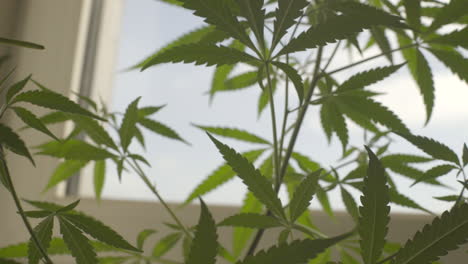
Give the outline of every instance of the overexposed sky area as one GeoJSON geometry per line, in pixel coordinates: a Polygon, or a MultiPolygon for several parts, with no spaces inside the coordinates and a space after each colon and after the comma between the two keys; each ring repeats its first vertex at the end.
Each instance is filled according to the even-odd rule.
{"type": "MultiPolygon", "coordinates": [[[[146,156],[153,166],[146,170],[162,195],[170,202],[181,202],[209,174],[224,161],[204,132],[190,125],[194,123],[203,125],[236,127],[250,131],[267,138],[271,138],[270,117],[267,111],[257,120],[257,100],[261,89],[254,87],[236,92],[217,94],[210,107],[206,93],[209,89],[214,68],[182,64],[165,64],[142,71],[120,72],[182,34],[202,25],[201,19],[192,15],[189,11],[152,0],[126,1],[122,25],[122,29],[114,89],[112,109],[123,112],[128,104],[138,96],[143,96],[139,106],[168,104],[166,108],[153,117],[173,128],[193,146],[188,146],[179,142],[146,133],[147,142],[146,156]]],[[[390,78],[371,87],[376,91],[383,91],[387,94],[377,98],[401,117],[414,134],[431,137],[446,144],[460,154],[464,142],[468,142],[468,108],[466,102],[468,95],[468,87],[433,57],[428,56],[434,72],[436,89],[436,99],[434,113],[430,124],[424,128],[425,114],[421,96],[407,69],[403,68],[390,78]]],[[[312,157],[327,168],[331,165],[336,165],[341,153],[341,146],[335,137],[329,146],[319,123],[318,107],[312,107],[308,114],[297,145],[297,150],[312,157]]],[[[152,195],[136,175],[126,174],[120,183],[114,170],[109,169],[103,194],[105,198],[122,199],[155,200],[152,195]]],[[[411,181],[399,176],[396,181],[400,191],[411,197],[423,206],[437,212],[448,209],[449,204],[437,201],[430,196],[453,194],[458,191],[442,188],[435,188],[422,184],[409,188],[411,181]]],[[[239,205],[244,197],[245,187],[237,177],[204,197],[205,201],[214,204],[239,205]]],[[[357,71],[387,65],[388,61],[384,59],[365,64],[362,68],[344,72],[337,77],[342,80],[357,71]]],[[[362,130],[349,122],[351,144],[362,146],[362,130]]],[[[391,149],[395,152],[423,153],[400,139],[391,149]]],[[[219,138],[239,151],[261,147],[231,140],[219,138]]],[[[330,199],[333,208],[343,208],[339,191],[331,193],[330,199]]],[[[332,69],[349,63],[348,56],[339,56],[328,69],[332,69]]],[[[280,88],[275,99],[282,102],[284,92],[280,88]]],[[[447,183],[455,182],[453,173],[444,177],[447,183]]],[[[392,211],[409,211],[404,208],[392,205],[392,211]]],[[[318,208],[319,204],[314,201],[312,207],[318,208]]],[[[403,62],[397,56],[396,63],[403,62]]],[[[133,148],[140,151],[136,143],[133,148]]],[[[359,193],[352,192],[357,198],[359,193]]]]}

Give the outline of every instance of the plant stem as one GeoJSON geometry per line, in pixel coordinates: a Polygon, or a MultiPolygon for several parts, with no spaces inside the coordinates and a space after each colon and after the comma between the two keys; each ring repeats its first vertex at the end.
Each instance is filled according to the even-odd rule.
{"type": "Polygon", "coordinates": [[[133,163],[127,160],[127,162],[143,181],[146,185],[157,198],[167,211],[179,227],[180,227],[187,237],[192,237],[191,233],[186,228],[165,201],[156,189],[151,183],[148,179],[146,175],[136,161],[132,159],[133,163]]]}
{"type": "Polygon", "coordinates": [[[279,175],[280,162],[278,148],[277,126],[276,123],[276,114],[274,101],[271,77],[268,63],[265,63],[267,78],[268,86],[268,90],[270,102],[270,107],[272,123],[273,144],[274,158],[275,178],[276,184],[277,186],[280,182],[280,173],[279,175]]]}
{"type": "Polygon", "coordinates": [[[6,178],[6,183],[15,203],[17,209],[30,235],[33,242],[41,254],[43,258],[47,264],[51,264],[53,263],[49,256],[48,256],[47,252],[39,241],[30,223],[25,214],[19,199],[16,192],[11,176],[4,157],[3,147],[0,145],[0,165],[2,168],[6,178]]]}

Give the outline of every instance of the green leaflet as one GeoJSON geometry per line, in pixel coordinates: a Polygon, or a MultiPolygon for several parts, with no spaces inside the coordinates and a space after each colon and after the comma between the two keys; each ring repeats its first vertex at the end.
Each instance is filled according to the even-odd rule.
{"type": "Polygon", "coordinates": [[[45,47],[39,44],[34,43],[30,42],[12,39],[4,38],[0,37],[0,44],[4,44],[9,45],[22,47],[26,48],[37,49],[41,50],[45,49],[45,47]]]}
{"type": "Polygon", "coordinates": [[[458,52],[454,50],[454,51],[434,49],[430,49],[430,52],[440,61],[446,66],[455,74],[457,74],[460,79],[463,80],[467,83],[468,83],[468,73],[466,70],[468,67],[468,59],[464,57],[458,52]]]}
{"type": "Polygon", "coordinates": [[[97,119],[105,121],[102,118],[95,115],[74,102],[63,96],[57,93],[51,91],[37,90],[32,90],[17,95],[11,103],[23,102],[27,102],[39,106],[68,113],[83,115],[91,117],[97,119]]]}
{"type": "Polygon", "coordinates": [[[54,124],[64,122],[70,119],[70,115],[67,114],[59,111],[57,112],[52,112],[44,115],[39,118],[44,125],[50,124],[54,124]]]}
{"type": "Polygon", "coordinates": [[[457,47],[458,46],[468,49],[468,26],[465,26],[463,29],[459,30],[455,30],[445,35],[442,35],[433,39],[427,40],[430,42],[438,43],[457,47]]]}
{"type": "Polygon", "coordinates": [[[433,161],[433,159],[431,158],[409,154],[393,154],[382,157],[381,158],[382,163],[425,163],[433,161]]]}
{"type": "Polygon", "coordinates": [[[139,118],[143,118],[154,114],[158,112],[163,109],[167,105],[161,105],[159,106],[150,106],[142,107],[138,109],[138,114],[139,118]]]}
{"type": "Polygon", "coordinates": [[[235,264],[264,264],[279,263],[298,264],[305,263],[307,260],[312,259],[325,250],[336,243],[350,235],[348,234],[343,235],[327,239],[320,239],[312,240],[308,239],[302,240],[296,240],[289,244],[285,243],[272,247],[265,251],[263,250],[253,256],[247,256],[243,261],[239,261],[235,264]]]}
{"type": "Polygon", "coordinates": [[[172,233],[160,239],[153,249],[152,254],[152,256],[157,257],[161,257],[176,245],[177,242],[182,238],[182,234],[178,232],[176,233],[172,233]]]}
{"type": "Polygon", "coordinates": [[[317,188],[318,182],[319,177],[321,173],[321,169],[306,176],[301,182],[296,189],[292,198],[289,204],[290,218],[290,222],[295,222],[302,213],[307,210],[309,206],[313,196],[317,188]]]}
{"type": "Polygon", "coordinates": [[[271,143],[267,140],[261,137],[251,133],[244,130],[234,128],[218,127],[214,127],[204,126],[193,124],[194,126],[203,130],[209,133],[214,134],[221,136],[235,139],[247,142],[254,143],[271,145],[271,143]]]}
{"type": "Polygon", "coordinates": [[[199,221],[196,230],[194,238],[191,246],[189,255],[186,264],[215,264],[216,260],[216,256],[218,252],[218,241],[217,243],[218,236],[216,232],[216,225],[214,220],[212,216],[204,202],[200,198],[201,206],[201,211],[199,221]]]}
{"type": "Polygon", "coordinates": [[[172,48],[154,57],[142,67],[142,71],[150,67],[158,64],[171,62],[174,63],[178,62],[189,63],[194,63],[198,65],[206,64],[208,66],[217,65],[217,66],[233,64],[241,62],[249,62],[257,60],[248,54],[233,48],[226,47],[221,45],[219,46],[212,44],[200,44],[186,44],[172,48]]]}
{"type": "Polygon", "coordinates": [[[429,155],[436,159],[448,161],[458,165],[459,161],[458,157],[455,152],[445,145],[439,142],[429,138],[425,137],[408,134],[396,133],[398,135],[404,138],[412,144],[429,155]]]}
{"type": "Polygon", "coordinates": [[[71,115],[70,117],[79,127],[83,129],[86,133],[95,143],[104,145],[116,150],[118,149],[114,141],[107,131],[100,125],[97,121],[85,116],[71,115]]]}
{"type": "MultiPolygon", "coordinates": [[[[302,78],[294,68],[289,65],[288,64],[277,61],[273,61],[272,64],[281,69],[293,83],[295,87],[297,93],[298,95],[299,101],[301,104],[304,98],[304,88],[302,78]]],[[[293,2],[293,0],[290,1],[293,2]]]]}
{"type": "MultiPolygon", "coordinates": [[[[232,239],[233,251],[233,255],[237,257],[239,256],[249,240],[253,232],[253,229],[240,227],[235,227],[233,231],[232,239]]],[[[247,193],[243,202],[243,205],[240,210],[240,213],[262,213],[262,205],[260,201],[254,196],[252,192],[247,192],[247,193]]]]}
{"type": "Polygon", "coordinates": [[[285,216],[281,202],[273,189],[271,184],[248,160],[233,149],[217,140],[209,134],[208,135],[223,156],[226,161],[242,180],[257,198],[260,201],[279,218],[285,219],[285,216]]]}
{"type": "Polygon", "coordinates": [[[12,85],[8,90],[6,96],[6,103],[11,102],[11,101],[16,94],[23,90],[25,86],[29,81],[31,77],[31,75],[29,75],[29,76],[22,80],[12,85]]]}
{"type": "Polygon", "coordinates": [[[33,159],[23,140],[10,128],[0,123],[0,144],[6,146],[8,149],[17,154],[23,156],[27,158],[31,161],[33,165],[35,164],[33,159]]]}
{"type": "Polygon", "coordinates": [[[56,140],[59,140],[42,122],[39,118],[36,117],[33,113],[28,110],[24,108],[18,107],[14,107],[11,109],[13,109],[15,113],[24,123],[30,127],[35,129],[51,137],[56,140]]]}
{"type": "Polygon", "coordinates": [[[367,71],[357,73],[345,81],[337,88],[337,92],[341,92],[349,90],[357,89],[361,89],[372,84],[382,80],[386,78],[401,68],[405,64],[398,64],[400,65],[395,65],[375,68],[367,71]]]}
{"type": "Polygon", "coordinates": [[[59,217],[60,229],[64,241],[67,247],[70,251],[72,255],[75,259],[77,264],[93,264],[98,263],[95,252],[89,241],[82,233],[82,232],[75,227],[69,222],[61,217],[59,217]]]}
{"type": "Polygon", "coordinates": [[[114,247],[132,251],[140,252],[140,250],[131,245],[126,241],[116,232],[101,222],[89,216],[79,213],[75,213],[74,212],[70,213],[62,214],[60,217],[71,223],[80,229],[84,232],[90,235],[98,240],[114,247]]]}
{"type": "Polygon", "coordinates": [[[432,32],[436,30],[442,26],[450,23],[455,21],[461,17],[466,15],[466,8],[468,4],[468,0],[451,0],[448,4],[443,7],[436,15],[430,26],[426,32],[432,32]]]}
{"type": "Polygon", "coordinates": [[[330,131],[326,131],[329,129],[337,135],[341,142],[343,147],[343,153],[346,148],[349,138],[347,125],[344,117],[342,113],[338,109],[337,105],[332,102],[326,102],[322,107],[321,117],[325,119],[321,120],[325,132],[328,138],[330,131]],[[325,125],[324,123],[330,123],[325,125]]]}
{"type": "Polygon", "coordinates": [[[59,183],[68,179],[72,176],[79,172],[88,162],[87,160],[65,160],[56,168],[49,180],[46,187],[44,188],[44,192],[49,190],[50,188],[54,187],[59,183]]]}
{"type": "Polygon", "coordinates": [[[359,214],[358,207],[354,199],[350,193],[345,189],[344,188],[340,188],[341,192],[341,195],[343,202],[345,205],[346,210],[353,219],[353,220],[357,222],[359,218],[359,214]]]}
{"type": "Polygon", "coordinates": [[[255,213],[241,213],[228,217],[219,223],[218,226],[236,226],[250,228],[260,229],[276,227],[283,225],[275,218],[270,216],[268,216],[255,213]]]}
{"type": "Polygon", "coordinates": [[[440,165],[433,167],[424,173],[424,175],[412,183],[411,186],[412,186],[422,181],[426,181],[429,179],[434,179],[439,177],[445,175],[451,171],[455,169],[457,169],[458,168],[454,166],[449,164],[442,164],[444,165],[440,165]]]}
{"type": "Polygon", "coordinates": [[[414,264],[429,263],[438,260],[440,256],[446,255],[449,250],[454,250],[460,245],[466,242],[468,237],[468,204],[462,204],[459,206],[455,207],[450,211],[444,212],[441,217],[436,217],[431,224],[425,225],[422,230],[417,232],[412,239],[408,240],[401,250],[400,249],[391,264],[414,264]]]}
{"type": "Polygon", "coordinates": [[[468,163],[468,148],[466,144],[466,142],[463,146],[463,155],[462,153],[463,166],[466,166],[468,163]]]}
{"type": "MultiPolygon", "coordinates": [[[[38,224],[33,230],[43,249],[47,250],[50,244],[52,236],[52,231],[54,223],[54,216],[49,216],[38,224]]],[[[30,264],[37,264],[42,257],[41,253],[31,238],[28,245],[28,260],[30,264]]]]}
{"type": "Polygon", "coordinates": [[[127,152],[129,146],[135,133],[134,133],[136,125],[136,124],[139,120],[138,113],[138,104],[141,97],[136,98],[133,102],[129,104],[126,110],[120,127],[119,130],[120,143],[124,151],[127,152]]]}
{"type": "MultiPolygon", "coordinates": [[[[382,162],[385,167],[396,173],[414,180],[416,180],[424,176],[424,172],[414,167],[408,165],[404,163],[393,163],[385,162],[384,164],[382,160],[382,162]]],[[[433,185],[441,186],[444,184],[442,184],[438,181],[434,179],[428,179],[424,180],[424,184],[425,183],[433,185]]]]}
{"type": "Polygon", "coordinates": [[[250,71],[231,77],[231,78],[224,81],[224,85],[222,90],[217,90],[220,91],[231,91],[238,90],[250,87],[258,83],[258,76],[257,71],[250,71]]]}
{"type": "Polygon", "coordinates": [[[154,58],[166,51],[172,48],[186,44],[194,43],[198,43],[213,44],[224,40],[229,37],[224,32],[216,30],[213,26],[205,26],[198,29],[192,31],[185,34],[156,51],[151,55],[131,68],[132,69],[141,68],[154,58]]]}
{"type": "Polygon", "coordinates": [[[171,128],[159,122],[148,118],[138,119],[138,124],[142,125],[144,127],[152,132],[165,137],[180,141],[186,144],[190,144],[188,142],[183,139],[180,135],[171,128]]]}
{"type": "Polygon", "coordinates": [[[247,19],[249,25],[256,37],[259,43],[263,46],[264,44],[264,27],[265,13],[265,9],[263,9],[264,0],[237,0],[239,7],[240,11],[240,15],[247,19]]]}
{"type": "Polygon", "coordinates": [[[389,62],[393,64],[393,53],[389,51],[392,49],[390,43],[390,42],[385,33],[385,29],[383,27],[379,26],[374,26],[370,28],[370,32],[372,36],[382,53],[386,53],[386,57],[389,61],[389,62]]]}
{"type": "MultiPolygon", "coordinates": [[[[3,93],[3,92],[5,88],[2,87],[5,82],[9,79],[15,70],[15,68],[14,68],[7,73],[4,77],[0,79],[0,94],[3,93]]],[[[0,68],[2,64],[2,63],[6,61],[8,57],[9,56],[1,56],[0,59],[0,68]]]]}
{"type": "Polygon", "coordinates": [[[95,162],[94,167],[94,173],[93,178],[94,186],[94,190],[96,198],[99,201],[101,198],[102,191],[104,186],[106,171],[106,161],[104,160],[99,160],[95,162]]]}
{"type": "Polygon", "coordinates": [[[395,189],[390,187],[389,191],[389,195],[390,201],[391,202],[398,205],[406,207],[420,210],[430,214],[434,214],[432,212],[424,208],[418,204],[410,198],[400,193],[395,189]]]}
{"type": "Polygon", "coordinates": [[[38,147],[40,151],[38,154],[51,156],[59,158],[63,158],[73,160],[100,160],[114,157],[113,155],[104,149],[98,148],[91,145],[83,141],[72,139],[69,140],[60,142],[56,141],[51,142],[43,144],[38,147]]]}
{"type": "Polygon", "coordinates": [[[297,163],[298,165],[304,172],[309,173],[310,173],[319,169],[320,169],[320,165],[316,162],[312,160],[308,157],[299,153],[300,152],[293,152],[291,156],[297,163]]]}
{"type": "Polygon", "coordinates": [[[6,170],[8,170],[5,159],[3,156],[0,156],[0,181],[3,186],[9,191],[11,192],[11,189],[8,174],[6,173],[10,173],[6,170]]]}
{"type": "Polygon", "coordinates": [[[383,247],[385,243],[385,239],[388,229],[390,207],[388,206],[389,198],[387,182],[384,169],[376,156],[370,149],[366,147],[369,157],[369,164],[366,177],[364,179],[364,183],[363,196],[361,196],[361,201],[362,205],[359,209],[360,214],[358,231],[360,236],[360,245],[362,258],[365,264],[373,264],[378,261],[382,253],[383,247]]]}
{"type": "Polygon", "coordinates": [[[316,196],[320,204],[325,212],[332,218],[334,218],[334,214],[329,200],[327,192],[320,186],[318,186],[316,190],[316,196]]]}
{"type": "Polygon", "coordinates": [[[308,262],[308,264],[331,264],[331,262],[329,262],[331,258],[331,252],[330,247],[323,252],[319,254],[313,259],[308,262]]]}
{"type": "Polygon", "coordinates": [[[334,7],[338,10],[346,15],[339,15],[328,19],[323,23],[313,26],[289,42],[276,56],[292,53],[321,46],[351,37],[360,32],[364,29],[380,25],[398,27],[406,27],[403,23],[400,22],[401,18],[389,14],[373,7],[353,2],[343,2],[334,7]]]}
{"type": "Polygon", "coordinates": [[[80,202],[80,200],[76,200],[76,201],[69,204],[55,211],[56,214],[62,214],[72,211],[77,207],[80,202]]]}
{"type": "Polygon", "coordinates": [[[153,229],[145,229],[140,232],[137,237],[137,248],[141,250],[143,250],[143,248],[144,244],[147,239],[147,238],[156,233],[157,233],[157,231],[153,229]]]}
{"type": "Polygon", "coordinates": [[[454,202],[457,201],[458,197],[458,195],[448,195],[450,196],[446,196],[432,197],[438,200],[450,202],[454,202]]]}
{"type": "Polygon", "coordinates": [[[273,36],[272,43],[272,51],[280,41],[282,37],[286,34],[289,28],[296,24],[296,20],[303,14],[303,10],[309,3],[305,0],[278,0],[278,7],[275,11],[275,16],[273,36]]]}
{"type": "Polygon", "coordinates": [[[232,37],[238,40],[243,43],[250,48],[255,49],[254,45],[245,31],[243,26],[237,19],[233,11],[232,6],[232,2],[229,0],[183,0],[184,4],[183,7],[195,11],[194,15],[204,18],[204,21],[209,24],[216,26],[217,29],[223,31],[227,33],[232,37]]]}
{"type": "Polygon", "coordinates": [[[413,30],[419,31],[421,26],[421,1],[408,0],[404,0],[403,3],[405,8],[406,14],[406,19],[408,23],[408,25],[412,27],[413,30]]]}
{"type": "Polygon", "coordinates": [[[388,128],[396,131],[409,132],[409,130],[403,122],[390,110],[384,106],[377,102],[369,98],[358,96],[351,96],[343,94],[337,97],[337,103],[340,107],[340,109],[344,109],[346,113],[346,108],[352,109],[364,116],[368,116],[368,118],[375,122],[382,124],[388,128]]]}

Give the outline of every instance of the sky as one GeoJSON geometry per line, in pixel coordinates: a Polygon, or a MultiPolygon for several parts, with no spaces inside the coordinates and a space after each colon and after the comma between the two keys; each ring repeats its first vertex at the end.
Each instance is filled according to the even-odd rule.
{"type": "MultiPolygon", "coordinates": [[[[147,147],[145,156],[153,166],[145,170],[164,198],[170,202],[180,202],[186,199],[190,192],[208,175],[224,161],[204,132],[192,126],[191,123],[212,126],[234,127],[247,130],[271,139],[270,115],[266,110],[259,120],[256,113],[259,88],[255,87],[240,91],[216,95],[211,105],[207,96],[214,67],[195,66],[190,64],[165,64],[142,71],[121,72],[182,34],[202,25],[202,20],[185,10],[152,0],[126,1],[122,24],[122,30],[113,92],[112,109],[123,112],[128,104],[138,96],[142,96],[139,106],[168,104],[165,108],[153,117],[176,130],[191,146],[145,132],[147,147]]],[[[430,124],[424,128],[425,115],[423,102],[418,90],[407,69],[401,69],[389,79],[372,86],[374,91],[386,91],[385,95],[376,98],[400,116],[414,134],[431,137],[446,144],[460,154],[463,143],[468,141],[468,109],[465,102],[468,97],[468,87],[432,57],[427,57],[434,69],[436,92],[435,108],[430,124]]],[[[308,155],[325,166],[336,165],[341,153],[341,145],[335,137],[329,145],[319,123],[318,107],[313,107],[308,113],[297,144],[297,151],[308,155]]],[[[114,170],[109,168],[102,197],[113,199],[154,200],[153,196],[136,175],[126,173],[120,183],[114,170]]],[[[448,204],[429,197],[456,193],[446,188],[433,188],[423,184],[408,188],[412,182],[402,177],[396,177],[399,191],[408,195],[423,206],[437,212],[448,209],[448,204]]],[[[214,191],[204,196],[205,201],[212,204],[239,205],[243,199],[246,187],[236,178],[214,191]]],[[[393,152],[423,153],[402,139],[392,146],[393,152]]],[[[362,130],[349,122],[351,144],[362,146],[362,130]]],[[[389,64],[383,59],[365,65],[361,68],[343,72],[337,78],[345,78],[360,70],[389,64]]],[[[223,138],[219,138],[239,151],[262,147],[223,138]]],[[[339,192],[330,193],[332,208],[344,209],[339,192]]],[[[331,64],[330,70],[349,63],[348,56],[340,56],[331,64]]],[[[392,206],[392,212],[415,212],[398,206],[392,206]]],[[[455,175],[449,174],[443,181],[453,185],[455,175]]],[[[274,100],[281,101],[285,93],[280,88],[274,100]]],[[[134,143],[133,150],[144,151],[134,143]]],[[[311,208],[318,208],[318,203],[314,200],[311,208]]],[[[359,192],[352,192],[355,197],[359,197],[359,192]]],[[[87,190],[88,195],[93,191],[87,190]]]]}

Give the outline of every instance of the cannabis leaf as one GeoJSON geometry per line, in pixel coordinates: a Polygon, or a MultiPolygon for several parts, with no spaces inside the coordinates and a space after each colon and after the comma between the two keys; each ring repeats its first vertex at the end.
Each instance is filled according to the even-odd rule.
{"type": "Polygon", "coordinates": [[[31,75],[29,75],[29,76],[22,80],[14,84],[8,89],[6,97],[6,101],[9,102],[13,99],[14,96],[22,90],[23,90],[25,86],[31,78],[31,75]]]}
{"type": "Polygon", "coordinates": [[[265,9],[262,9],[264,0],[237,0],[239,7],[240,11],[240,15],[246,18],[259,43],[263,46],[264,40],[264,27],[265,13],[265,9]]]}
{"type": "Polygon", "coordinates": [[[425,225],[422,230],[417,232],[412,239],[408,240],[403,247],[398,252],[391,264],[413,264],[430,263],[439,259],[440,256],[446,255],[448,251],[456,249],[460,245],[467,242],[468,236],[468,204],[461,204],[460,206],[456,206],[450,211],[445,211],[440,217],[436,217],[431,224],[425,225]]]}
{"type": "Polygon", "coordinates": [[[137,248],[141,250],[143,250],[143,248],[144,244],[147,239],[148,238],[152,235],[156,233],[157,233],[157,231],[153,229],[145,229],[140,232],[137,237],[137,248]]]}
{"type": "Polygon", "coordinates": [[[70,118],[82,129],[86,132],[86,133],[95,143],[104,145],[116,150],[118,149],[114,141],[107,131],[100,125],[97,121],[85,116],[74,115],[70,115],[70,118]]]}
{"type": "Polygon", "coordinates": [[[403,3],[405,8],[406,14],[406,19],[411,27],[416,30],[420,30],[421,24],[421,1],[404,0],[403,3]]]}
{"type": "Polygon", "coordinates": [[[272,62],[272,64],[276,66],[282,70],[293,83],[294,85],[299,98],[299,101],[302,103],[304,95],[304,88],[302,78],[294,68],[287,64],[277,61],[272,62]]]}
{"type": "Polygon", "coordinates": [[[189,143],[185,140],[176,132],[171,128],[155,120],[147,118],[143,118],[138,120],[138,124],[151,131],[152,132],[165,137],[172,139],[177,140],[189,145],[189,143]]]}
{"type": "Polygon", "coordinates": [[[114,155],[104,149],[93,146],[83,141],[78,140],[74,139],[69,140],[60,142],[56,141],[51,142],[43,144],[37,147],[41,150],[38,154],[51,156],[59,158],[63,158],[73,160],[101,160],[114,157],[114,155]]]}
{"type": "Polygon", "coordinates": [[[455,46],[459,46],[468,49],[468,26],[465,26],[463,29],[459,30],[455,30],[447,34],[443,35],[440,36],[433,39],[427,41],[443,44],[455,46]]]}
{"type": "Polygon", "coordinates": [[[214,220],[212,216],[204,202],[200,198],[201,206],[201,212],[199,220],[188,258],[186,262],[188,264],[197,264],[201,263],[208,264],[213,264],[216,262],[215,258],[217,254],[218,250],[218,244],[217,240],[218,236],[216,232],[216,225],[214,220]]]}
{"type": "Polygon", "coordinates": [[[264,139],[261,137],[253,134],[244,130],[233,128],[204,126],[193,124],[194,126],[203,130],[209,133],[215,134],[221,136],[235,139],[247,142],[254,143],[271,145],[271,144],[268,140],[264,139]]]}
{"type": "Polygon", "coordinates": [[[291,27],[296,23],[296,19],[302,15],[302,9],[306,7],[309,3],[305,0],[278,0],[278,7],[275,11],[275,16],[273,36],[272,45],[272,49],[274,49],[281,39],[287,32],[287,30],[291,27]]]}
{"type": "Polygon", "coordinates": [[[315,193],[318,183],[318,179],[321,173],[321,169],[310,174],[306,177],[302,181],[296,189],[292,198],[289,205],[290,217],[290,221],[293,222],[306,211],[309,206],[313,196],[315,193]]]}
{"type": "Polygon", "coordinates": [[[361,253],[364,263],[369,264],[377,263],[382,253],[383,247],[385,243],[385,239],[388,229],[390,207],[388,206],[389,200],[388,188],[384,168],[376,156],[370,149],[366,147],[369,158],[369,164],[366,177],[364,179],[363,196],[361,196],[361,201],[362,205],[359,209],[360,214],[358,231],[361,238],[360,243],[361,253]]]}
{"type": "Polygon", "coordinates": [[[442,164],[444,165],[440,165],[433,167],[426,172],[425,172],[423,176],[419,178],[415,181],[412,183],[410,187],[422,181],[426,181],[429,179],[434,179],[441,176],[445,175],[454,169],[458,168],[450,164],[442,164]]]}
{"type": "Polygon", "coordinates": [[[231,168],[232,168],[259,200],[263,203],[277,216],[285,220],[285,215],[280,201],[272,187],[270,182],[244,157],[228,146],[220,142],[209,134],[208,135],[231,168]]]}
{"type": "Polygon", "coordinates": [[[95,195],[97,200],[100,200],[101,198],[102,191],[104,186],[106,171],[106,161],[104,160],[97,160],[99,161],[95,161],[94,170],[94,174],[93,178],[95,195]]]}
{"type": "Polygon", "coordinates": [[[27,158],[34,164],[34,161],[25,144],[23,140],[10,128],[0,123],[0,144],[5,146],[10,150],[19,155],[23,156],[27,158]]]}
{"type": "Polygon", "coordinates": [[[262,215],[254,213],[241,213],[229,217],[225,219],[218,224],[220,226],[237,226],[249,228],[268,228],[277,227],[283,225],[275,218],[270,216],[262,215]]]}
{"type": "Polygon", "coordinates": [[[160,257],[162,256],[175,246],[178,241],[182,238],[182,234],[179,232],[175,233],[172,233],[160,239],[153,249],[152,256],[156,257],[160,257]]]}
{"type": "Polygon", "coordinates": [[[337,88],[337,92],[341,92],[356,89],[361,89],[372,84],[382,80],[389,76],[401,68],[405,64],[398,64],[400,65],[395,65],[375,68],[367,71],[357,73],[345,81],[337,88]]]}
{"type": "Polygon", "coordinates": [[[442,26],[455,21],[466,14],[466,9],[468,2],[468,1],[464,0],[452,0],[439,11],[436,16],[427,30],[427,32],[431,32],[436,30],[442,26]]]}
{"type": "Polygon", "coordinates": [[[59,183],[68,179],[72,176],[79,172],[88,162],[87,160],[66,160],[60,164],[55,170],[49,180],[46,187],[45,186],[44,192],[55,186],[59,183]]]}
{"type": "Polygon", "coordinates": [[[133,137],[135,133],[134,134],[136,124],[139,120],[138,115],[138,105],[139,101],[141,98],[139,96],[138,98],[128,105],[123,118],[122,123],[119,129],[120,144],[125,152],[127,151],[133,137]]]}
{"type": "MultiPolygon", "coordinates": [[[[50,244],[52,236],[52,232],[54,221],[54,216],[49,216],[38,224],[33,230],[37,238],[43,249],[47,250],[50,244]]],[[[28,245],[28,260],[30,264],[37,264],[42,256],[42,254],[39,250],[32,238],[31,238],[28,245]]]]}
{"type": "Polygon", "coordinates": [[[93,264],[98,263],[95,252],[89,241],[82,233],[82,232],[65,219],[59,216],[60,230],[64,241],[73,256],[78,264],[93,264]]]}
{"type": "Polygon", "coordinates": [[[59,140],[42,122],[39,118],[36,117],[33,113],[26,109],[21,107],[14,107],[12,108],[17,116],[27,125],[51,137],[56,140],[59,140]]]}
{"type": "Polygon", "coordinates": [[[457,51],[451,50],[430,49],[430,52],[445,65],[455,74],[457,74],[460,79],[463,80],[468,83],[468,73],[465,68],[468,68],[468,59],[464,57],[459,53],[457,51]]]}

